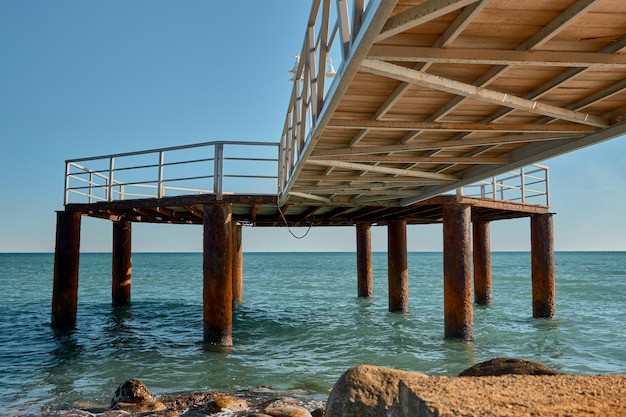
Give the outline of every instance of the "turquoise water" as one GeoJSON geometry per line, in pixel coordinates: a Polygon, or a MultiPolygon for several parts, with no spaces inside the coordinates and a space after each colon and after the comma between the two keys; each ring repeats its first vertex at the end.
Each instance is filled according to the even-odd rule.
{"type": "Polygon", "coordinates": [[[141,378],[154,393],[187,390],[231,390],[269,384],[278,389],[303,389],[314,395],[326,395],[342,372],[353,365],[367,363],[441,375],[454,375],[475,363],[501,355],[536,360],[564,372],[581,374],[626,373],[626,252],[585,253],[556,253],[557,297],[557,319],[532,319],[529,253],[492,253],[494,304],[489,307],[474,307],[474,341],[449,340],[443,337],[442,253],[410,253],[409,258],[409,313],[402,315],[387,313],[386,253],[374,253],[374,298],[370,301],[356,299],[355,253],[245,253],[244,258],[244,303],[234,314],[234,347],[220,352],[202,344],[202,254],[133,254],[132,305],[116,309],[110,306],[110,254],[81,254],[77,329],[57,332],[49,327],[53,268],[53,254],[0,254],[0,283],[3,295],[0,305],[0,415],[37,413],[44,406],[75,400],[108,403],[118,383],[129,378],[141,378]]]}

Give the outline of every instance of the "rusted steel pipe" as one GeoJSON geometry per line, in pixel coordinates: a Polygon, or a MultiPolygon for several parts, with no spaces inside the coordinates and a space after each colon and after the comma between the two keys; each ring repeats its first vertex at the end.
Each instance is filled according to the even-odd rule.
{"type": "Polygon", "coordinates": [[[55,247],[52,303],[51,326],[57,328],[63,328],[74,327],[76,323],[78,295],[80,237],[81,217],[80,213],[60,211],[57,214],[56,242],[55,247]]]}
{"type": "Polygon", "coordinates": [[[232,225],[232,291],[233,289],[232,302],[233,308],[235,308],[243,301],[243,262],[242,239],[242,226],[233,222],[232,225]]]}
{"type": "Polygon", "coordinates": [[[406,224],[406,220],[394,220],[389,222],[388,227],[388,282],[389,304],[389,311],[392,312],[404,313],[408,312],[408,268],[407,251],[406,224]]]}
{"type": "Polygon", "coordinates": [[[113,221],[113,236],[112,259],[112,305],[117,306],[125,305],[131,302],[131,290],[132,256],[131,252],[132,222],[125,220],[113,221]]]}
{"type": "Polygon", "coordinates": [[[473,318],[471,286],[471,238],[470,231],[471,209],[469,205],[453,204],[445,204],[443,208],[444,286],[444,332],[446,337],[472,339],[472,324],[473,318]]]}
{"type": "Polygon", "coordinates": [[[481,305],[490,305],[492,301],[492,275],[491,264],[490,241],[490,223],[487,221],[478,221],[472,223],[473,229],[473,255],[474,277],[474,303],[481,305]]]}
{"type": "Polygon", "coordinates": [[[357,269],[358,291],[358,297],[363,298],[371,298],[373,295],[373,284],[372,261],[371,234],[371,226],[368,224],[357,224],[356,228],[357,232],[357,269]]]}
{"type": "Polygon", "coordinates": [[[204,341],[211,344],[226,346],[232,345],[232,237],[232,204],[228,203],[221,204],[207,204],[203,206],[203,307],[204,341]]]}
{"type": "Polygon", "coordinates": [[[554,262],[553,227],[553,214],[539,214],[531,216],[531,246],[532,268],[532,291],[533,317],[538,318],[553,318],[556,314],[555,277],[554,262]]]}

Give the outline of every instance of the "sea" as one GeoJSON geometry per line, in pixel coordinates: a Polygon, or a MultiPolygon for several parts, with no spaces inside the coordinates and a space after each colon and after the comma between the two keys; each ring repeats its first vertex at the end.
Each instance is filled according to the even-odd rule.
{"type": "Polygon", "coordinates": [[[202,300],[202,253],[133,253],[132,303],[123,307],[111,307],[111,255],[107,253],[81,253],[77,324],[74,330],[52,330],[50,322],[54,254],[48,253],[0,253],[0,416],[35,415],[64,403],[108,404],[118,384],[129,378],[141,379],[153,393],[188,391],[230,391],[265,386],[325,399],[340,375],[350,367],[363,363],[421,372],[431,375],[455,375],[476,363],[497,357],[516,357],[540,362],[561,372],[577,374],[626,373],[626,252],[559,252],[555,253],[557,316],[553,319],[532,319],[531,258],[528,252],[492,252],[493,304],[487,307],[474,305],[473,340],[445,339],[443,321],[443,254],[436,252],[409,253],[409,313],[388,313],[387,253],[373,253],[374,297],[368,300],[357,298],[356,253],[244,253],[244,302],[233,313],[233,346],[224,350],[203,343],[202,300]]]}

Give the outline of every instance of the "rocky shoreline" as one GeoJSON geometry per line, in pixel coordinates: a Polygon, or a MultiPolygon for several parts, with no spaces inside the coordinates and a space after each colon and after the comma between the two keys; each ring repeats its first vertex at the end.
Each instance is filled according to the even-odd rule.
{"type": "Polygon", "coordinates": [[[35,417],[220,417],[224,416],[245,417],[438,417],[451,416],[549,416],[564,417],[600,415],[609,417],[626,415],[626,375],[600,375],[596,376],[564,375],[541,364],[520,359],[497,358],[476,365],[464,371],[457,377],[430,376],[419,373],[367,365],[362,365],[349,369],[339,378],[326,401],[315,399],[300,391],[278,391],[265,387],[228,393],[220,392],[187,392],[153,395],[141,381],[131,379],[123,382],[115,392],[110,405],[62,404],[35,417]]]}

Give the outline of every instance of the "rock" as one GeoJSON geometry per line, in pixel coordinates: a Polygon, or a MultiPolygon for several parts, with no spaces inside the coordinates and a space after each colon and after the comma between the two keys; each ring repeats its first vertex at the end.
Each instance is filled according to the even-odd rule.
{"type": "Polygon", "coordinates": [[[320,408],[312,411],[311,414],[312,417],[325,417],[325,408],[320,408]]]}
{"type": "Polygon", "coordinates": [[[270,407],[265,409],[264,413],[272,417],[312,417],[310,412],[306,409],[302,407],[293,405],[287,405],[279,407],[270,407]]]}
{"type": "Polygon", "coordinates": [[[216,413],[226,409],[233,411],[243,411],[248,409],[248,403],[244,399],[233,396],[223,395],[225,396],[217,396],[207,403],[206,408],[207,414],[216,413]]]}
{"type": "Polygon", "coordinates": [[[361,366],[348,370],[335,385],[329,397],[326,417],[453,417],[457,416],[476,417],[483,416],[520,417],[536,416],[567,417],[587,415],[600,415],[604,417],[626,417],[626,375],[600,375],[594,376],[560,375],[513,375],[466,377],[426,376],[422,374],[368,366],[361,366]]]}
{"type": "Polygon", "coordinates": [[[418,384],[420,380],[428,379],[428,376],[420,373],[403,371],[367,365],[360,365],[346,371],[335,384],[329,396],[326,408],[326,417],[365,417],[386,416],[392,405],[398,401],[399,387],[401,381],[418,384]]]}
{"type": "Polygon", "coordinates": [[[117,404],[121,402],[128,403],[137,403],[147,401],[154,401],[154,397],[149,391],[146,385],[142,381],[134,379],[129,379],[120,384],[116,390],[111,402],[111,409],[117,404]]]}
{"type": "Polygon", "coordinates": [[[520,375],[559,375],[562,374],[540,363],[522,359],[510,358],[496,358],[476,364],[460,373],[459,376],[497,376],[513,374],[520,375]]]}
{"type": "Polygon", "coordinates": [[[128,413],[140,413],[151,412],[164,410],[168,409],[164,404],[158,401],[142,401],[140,402],[119,402],[111,409],[116,410],[124,411],[128,413]]]}

